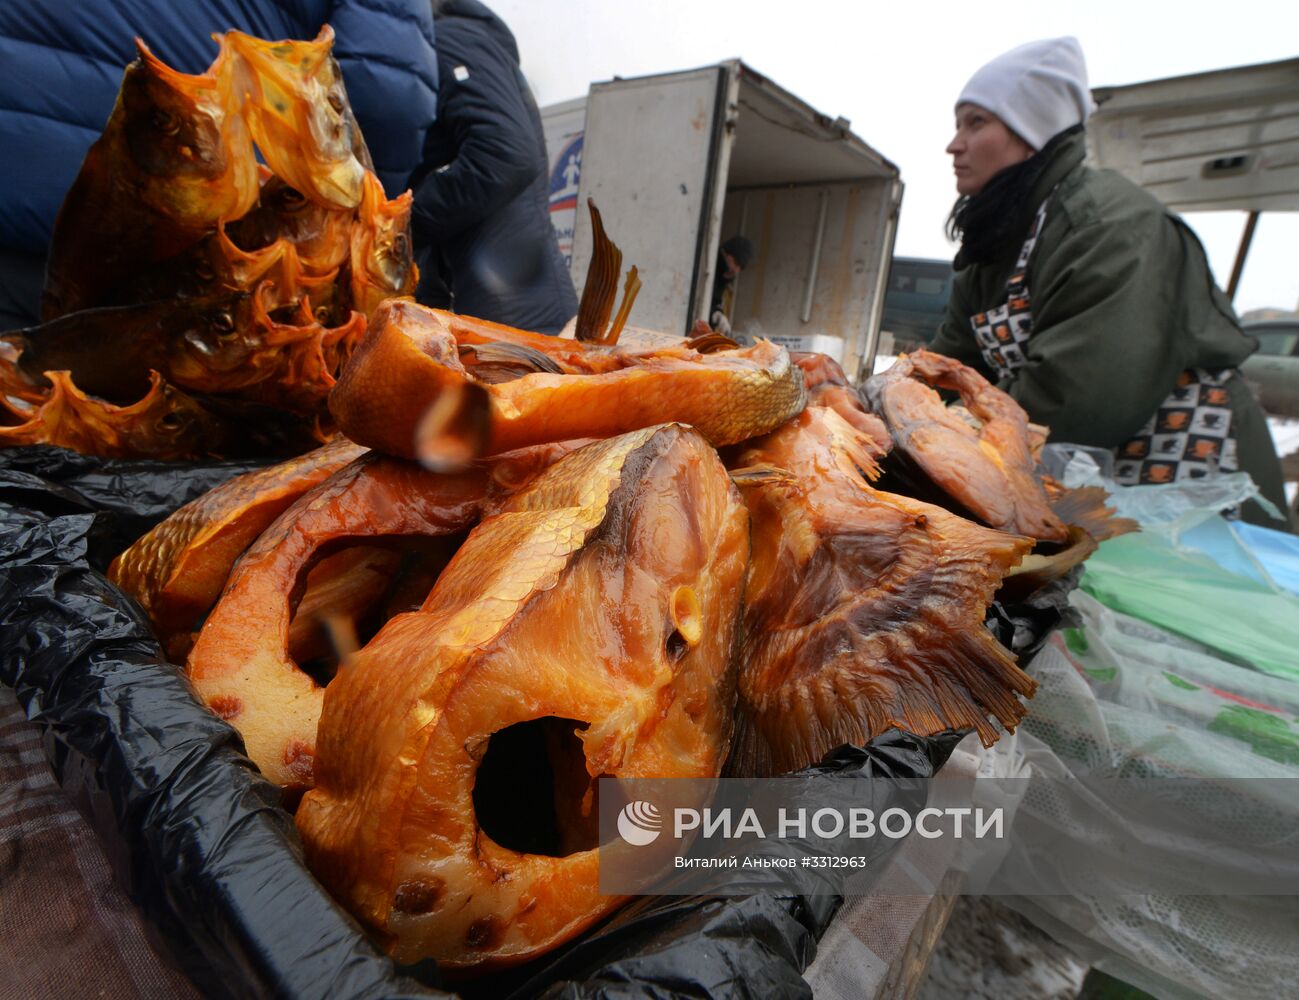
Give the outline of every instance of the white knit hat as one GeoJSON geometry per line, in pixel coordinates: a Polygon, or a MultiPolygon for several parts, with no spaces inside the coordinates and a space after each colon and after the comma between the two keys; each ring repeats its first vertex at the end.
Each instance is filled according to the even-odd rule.
{"type": "Polygon", "coordinates": [[[1055,134],[1084,121],[1095,108],[1088,86],[1085,60],[1078,40],[1070,36],[1027,43],[1000,55],[975,72],[962,91],[956,106],[970,102],[992,112],[1035,150],[1040,150],[1055,134]]]}

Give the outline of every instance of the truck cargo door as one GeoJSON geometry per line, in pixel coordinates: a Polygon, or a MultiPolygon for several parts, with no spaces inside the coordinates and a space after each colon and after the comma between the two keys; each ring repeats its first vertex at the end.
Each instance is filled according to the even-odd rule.
{"type": "Polygon", "coordinates": [[[715,250],[725,185],[717,180],[724,171],[730,138],[724,126],[728,80],[734,77],[734,70],[726,64],[697,70],[592,85],[588,99],[571,273],[580,296],[591,254],[591,229],[586,199],[594,199],[609,237],[623,250],[623,269],[637,265],[643,285],[629,320],[631,325],[673,333],[685,333],[695,318],[703,315],[711,289],[704,287],[713,269],[707,255],[715,250]]]}

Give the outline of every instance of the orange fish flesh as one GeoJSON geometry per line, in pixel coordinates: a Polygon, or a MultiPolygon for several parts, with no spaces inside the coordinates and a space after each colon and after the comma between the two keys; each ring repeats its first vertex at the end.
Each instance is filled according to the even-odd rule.
{"type": "Polygon", "coordinates": [[[764,341],[751,348],[702,355],[685,346],[601,355],[622,366],[596,375],[534,374],[487,386],[472,378],[460,362],[458,346],[443,315],[403,300],[388,300],[377,314],[370,332],[340,376],[328,403],[342,430],[354,440],[391,454],[418,458],[433,468],[454,468],[479,455],[499,453],[538,443],[584,437],[607,437],[668,420],[691,424],[715,446],[735,443],[777,427],[803,408],[806,397],[801,370],[791,363],[785,349],[764,341]]]}
{"type": "Polygon", "coordinates": [[[173,662],[182,662],[192,643],[191,635],[218,597],[236,560],[283,510],[303,494],[363,453],[363,448],[342,438],[307,454],[233,478],[178,509],[116,557],[108,569],[109,580],[137,600],[149,615],[155,632],[173,662]]]}
{"type": "Polygon", "coordinates": [[[897,451],[916,464],[934,484],[984,524],[1051,543],[1066,541],[1067,527],[1050,508],[1030,450],[1027,413],[1007,394],[993,386],[977,372],[954,359],[922,350],[902,355],[890,369],[871,378],[864,388],[869,404],[889,428],[897,451]],[[946,407],[933,388],[957,390],[967,410],[981,425],[978,429],[946,407]]]}

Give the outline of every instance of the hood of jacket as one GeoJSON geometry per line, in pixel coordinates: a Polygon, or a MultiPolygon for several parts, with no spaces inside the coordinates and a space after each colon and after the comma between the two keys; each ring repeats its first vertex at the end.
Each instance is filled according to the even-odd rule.
{"type": "Polygon", "coordinates": [[[511,31],[501,19],[479,0],[442,0],[434,7],[434,22],[438,25],[449,19],[473,20],[481,23],[481,27],[490,33],[496,41],[509,51],[515,62],[519,62],[519,55],[517,43],[511,31]]]}

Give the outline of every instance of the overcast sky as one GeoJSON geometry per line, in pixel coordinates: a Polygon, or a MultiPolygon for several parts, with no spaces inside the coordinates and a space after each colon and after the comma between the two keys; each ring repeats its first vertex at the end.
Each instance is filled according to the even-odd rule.
{"type": "MultiPolygon", "coordinates": [[[[899,167],[906,187],[895,252],[904,256],[950,257],[954,250],[941,231],[955,194],[949,159],[943,151],[951,135],[953,102],[969,75],[989,58],[1024,41],[1066,34],[1078,36],[1087,57],[1092,86],[1111,86],[1299,56],[1299,3],[1294,0],[1096,0],[1086,3],[1021,0],[1017,2],[836,2],[825,0],[485,0],[516,32],[526,73],[542,106],[584,95],[590,82],[690,68],[737,57],[825,114],[850,118],[853,131],[899,167]]],[[[1262,215],[1235,303],[1240,312],[1262,307],[1299,308],[1299,213],[1262,215]]],[[[1187,218],[1204,240],[1219,284],[1226,285],[1245,220],[1244,213],[1198,213],[1187,218]]]]}

